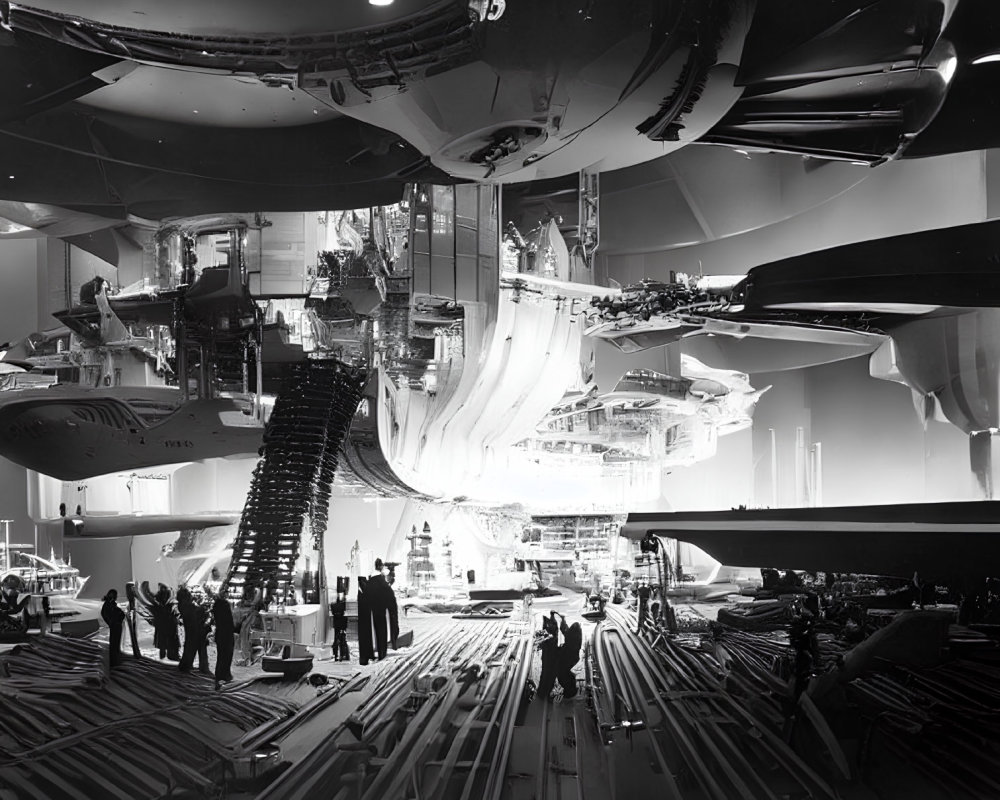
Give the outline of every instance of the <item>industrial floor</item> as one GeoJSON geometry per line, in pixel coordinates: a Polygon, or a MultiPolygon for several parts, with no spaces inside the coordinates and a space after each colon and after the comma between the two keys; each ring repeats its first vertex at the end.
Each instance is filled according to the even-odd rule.
{"type": "MultiPolygon", "coordinates": [[[[258,665],[233,667],[235,680],[217,690],[211,676],[180,673],[175,664],[157,659],[149,626],[139,625],[140,660],[123,654],[121,666],[108,670],[105,630],[93,640],[70,640],[54,634],[0,652],[0,696],[4,697],[5,723],[0,729],[0,800],[186,797],[363,800],[602,800],[655,792],[657,797],[720,800],[733,797],[847,800],[1000,796],[996,750],[1000,745],[996,663],[962,656],[934,670],[907,673],[906,683],[893,683],[889,674],[853,682],[853,704],[847,718],[799,708],[800,723],[791,734],[782,731],[781,683],[739,667],[787,649],[780,637],[726,633],[721,640],[732,660],[727,676],[695,634],[668,639],[636,635],[634,611],[611,605],[599,626],[581,619],[583,596],[566,593],[500,620],[453,620],[449,614],[409,613],[400,626],[413,632],[413,647],[392,651],[383,662],[365,665],[316,659],[312,671],[327,677],[325,686],[263,673],[258,665]],[[539,678],[536,633],[550,609],[582,622],[587,650],[575,670],[581,690],[572,700],[560,694],[529,700],[523,688],[539,678]],[[945,771],[944,785],[920,772],[924,747],[945,771]],[[963,721],[974,720],[975,739],[965,736],[963,721]],[[928,705],[933,693],[949,702],[928,705]],[[891,715],[877,705],[892,702],[891,715]]],[[[681,629],[701,627],[718,605],[680,602],[674,606],[681,629]]],[[[952,645],[992,653],[989,642],[956,632],[952,645]]]]}

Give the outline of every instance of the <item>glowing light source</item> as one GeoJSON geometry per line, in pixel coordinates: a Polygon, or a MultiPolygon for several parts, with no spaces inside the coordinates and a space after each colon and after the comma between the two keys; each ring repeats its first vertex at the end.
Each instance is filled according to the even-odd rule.
{"type": "Polygon", "coordinates": [[[939,71],[945,83],[949,84],[954,76],[958,62],[957,57],[951,56],[943,61],[939,67],[939,71]]]}
{"type": "Polygon", "coordinates": [[[377,6],[387,6],[392,4],[393,0],[368,0],[370,5],[377,6]]]}
{"type": "Polygon", "coordinates": [[[1000,61],[1000,53],[992,53],[979,57],[972,61],[972,65],[978,65],[982,64],[995,62],[1000,61]]]}

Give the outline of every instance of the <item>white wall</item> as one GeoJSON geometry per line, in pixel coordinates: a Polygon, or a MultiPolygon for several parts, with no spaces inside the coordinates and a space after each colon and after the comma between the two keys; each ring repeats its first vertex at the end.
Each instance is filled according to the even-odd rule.
{"type": "MultiPolygon", "coordinates": [[[[891,162],[873,169],[870,177],[832,199],[795,216],[740,234],[692,246],[658,249],[651,245],[645,252],[625,254],[599,250],[607,276],[627,285],[646,277],[664,280],[672,270],[696,274],[744,274],[751,267],[788,257],[849,243],[931,229],[986,221],[994,184],[1000,183],[994,174],[1000,166],[980,150],[966,153],[909,161],[891,162]]],[[[648,242],[649,208],[656,209],[657,198],[637,189],[634,193],[620,192],[613,199],[618,205],[616,216],[626,228],[615,239],[625,241],[631,237],[648,242]],[[644,226],[630,234],[628,224],[644,226]]],[[[669,217],[662,218],[664,248],[671,242],[669,217]]],[[[602,201],[602,214],[607,203],[602,201]]]]}
{"type": "Polygon", "coordinates": [[[869,378],[866,357],[797,371],[752,375],[754,386],[772,383],[775,387],[761,398],[755,411],[753,439],[757,506],[769,506],[771,496],[769,427],[776,430],[778,462],[779,506],[795,505],[795,428],[803,426],[807,443],[822,443],[823,471],[823,502],[824,506],[877,504],[979,499],[969,464],[967,437],[952,425],[931,421],[926,431],[914,411],[910,390],[899,384],[869,378]]]}

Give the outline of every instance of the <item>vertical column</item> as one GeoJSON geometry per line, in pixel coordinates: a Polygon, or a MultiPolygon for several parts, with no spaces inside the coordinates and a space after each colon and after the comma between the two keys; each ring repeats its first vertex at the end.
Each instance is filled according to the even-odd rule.
{"type": "Polygon", "coordinates": [[[478,197],[481,188],[472,184],[455,186],[455,271],[456,301],[475,301],[477,297],[479,242],[480,221],[478,217],[479,206],[478,197]]]}
{"type": "Polygon", "coordinates": [[[479,187],[478,197],[479,201],[478,227],[479,237],[479,269],[477,287],[477,294],[479,301],[484,303],[491,313],[495,313],[499,292],[500,239],[499,230],[501,215],[500,191],[498,186],[489,185],[479,187]]]}
{"type": "Polygon", "coordinates": [[[770,458],[771,492],[771,508],[777,508],[779,504],[778,469],[778,464],[776,442],[776,433],[774,428],[769,428],[770,458]]]}
{"type": "Polygon", "coordinates": [[[431,290],[431,247],[430,236],[432,208],[431,195],[431,187],[426,184],[418,184],[413,192],[412,217],[411,221],[412,239],[409,246],[412,262],[412,288],[414,294],[429,294],[431,290]]]}
{"type": "Polygon", "coordinates": [[[797,507],[805,507],[807,504],[806,489],[806,463],[804,427],[796,427],[795,454],[795,503],[797,507]]]}
{"type": "Polygon", "coordinates": [[[823,497],[822,484],[823,480],[822,465],[822,444],[818,442],[812,446],[812,483],[811,506],[820,508],[823,504],[823,497]]]}
{"type": "Polygon", "coordinates": [[[430,243],[430,263],[431,267],[430,288],[432,294],[453,299],[456,297],[456,260],[455,223],[456,211],[454,186],[433,186],[430,243]]]}

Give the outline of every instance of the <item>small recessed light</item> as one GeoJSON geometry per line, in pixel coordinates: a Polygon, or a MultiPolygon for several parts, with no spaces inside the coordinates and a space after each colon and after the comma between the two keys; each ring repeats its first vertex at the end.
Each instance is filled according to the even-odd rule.
{"type": "Polygon", "coordinates": [[[368,0],[370,5],[377,6],[387,6],[392,4],[393,0],[368,0]]]}
{"type": "Polygon", "coordinates": [[[12,180],[16,177],[13,175],[9,175],[8,178],[12,180]]]}
{"type": "Polygon", "coordinates": [[[194,110],[193,111],[194,114],[198,114],[200,112],[196,109],[194,110]]]}

